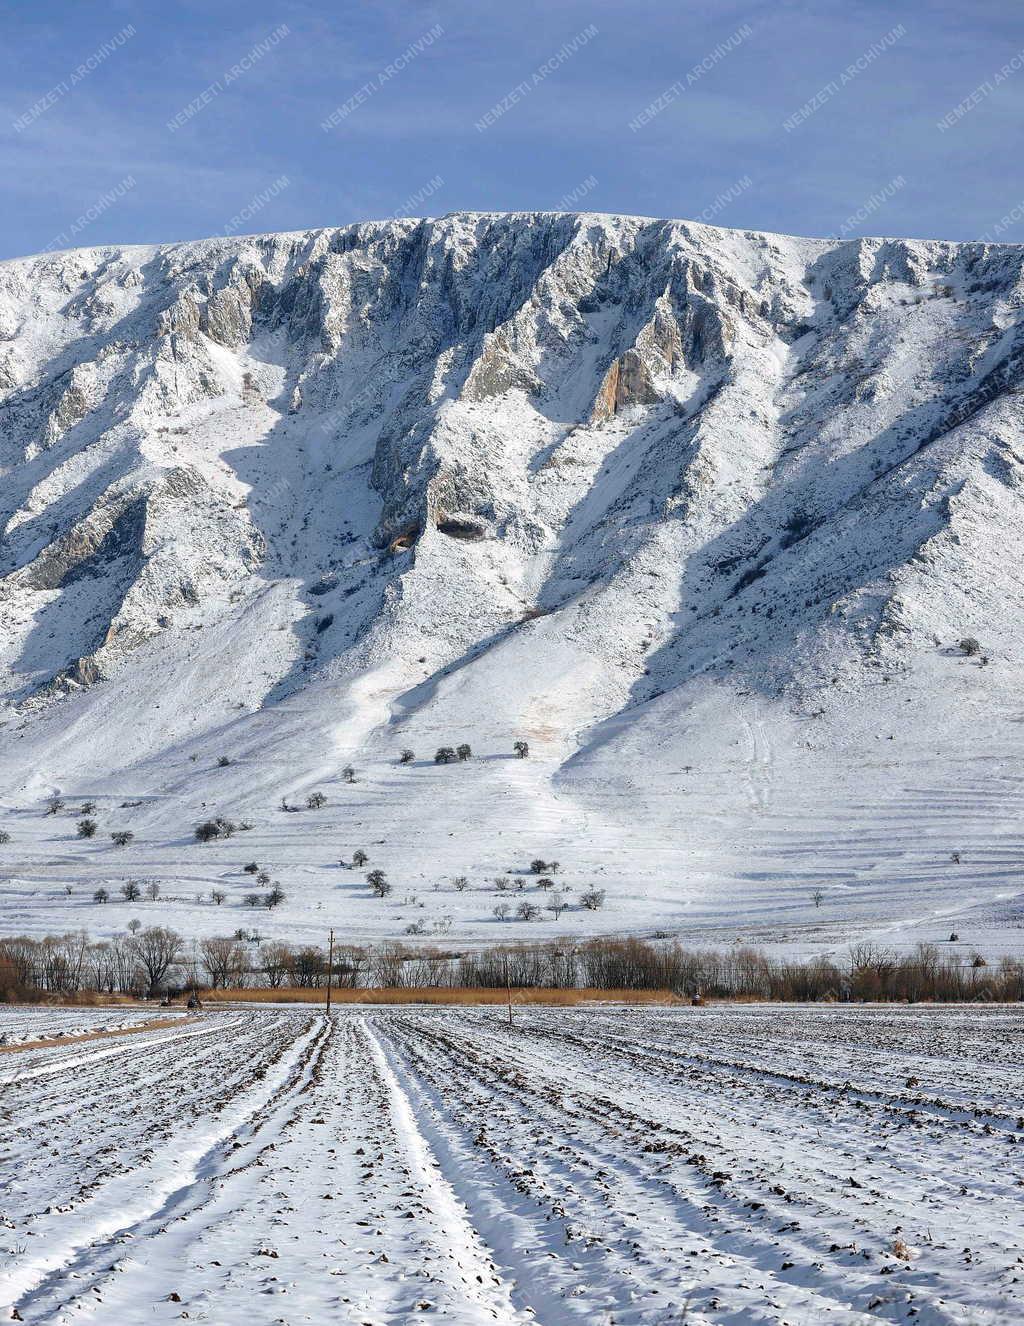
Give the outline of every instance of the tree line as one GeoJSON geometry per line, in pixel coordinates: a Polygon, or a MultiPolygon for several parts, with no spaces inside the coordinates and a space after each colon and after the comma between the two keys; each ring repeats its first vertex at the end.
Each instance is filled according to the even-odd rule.
{"type": "MultiPolygon", "coordinates": [[[[1024,1000],[1024,960],[1005,958],[991,965],[978,955],[925,943],[903,954],[871,944],[858,944],[842,958],[781,959],[754,948],[689,949],[676,942],[622,938],[600,938],[583,941],[563,940],[493,946],[464,952],[392,942],[371,946],[336,945],[330,975],[337,988],[499,988],[668,990],[682,996],[787,1001],[973,1001],[1016,1002],[1024,1000]]],[[[117,994],[147,996],[190,989],[317,989],[327,984],[328,959],[325,947],[276,941],[255,942],[241,933],[189,942],[165,927],[149,927],[127,936],[93,942],[84,931],[42,938],[0,937],[0,1000],[8,1002],[54,996],[117,994]]]]}

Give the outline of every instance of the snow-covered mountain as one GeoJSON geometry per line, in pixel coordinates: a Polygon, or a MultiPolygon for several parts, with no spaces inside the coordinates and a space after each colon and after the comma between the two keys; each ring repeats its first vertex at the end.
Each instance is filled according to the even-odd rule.
{"type": "Polygon", "coordinates": [[[1012,949],[1021,921],[1022,562],[1024,247],[896,240],[818,241],[627,216],[466,214],[164,246],[78,250],[0,264],[0,653],[3,930],[120,929],[131,915],[198,935],[248,925],[246,860],[265,865],[289,896],[257,926],[296,937],[334,925],[351,938],[421,932],[474,940],[607,930],[793,942],[949,937],[952,915],[965,944],[1012,949]],[[608,891],[604,909],[516,923],[495,920],[492,878],[555,856],[570,901],[588,884],[608,891]],[[160,882],[163,901],[94,904],[93,890],[131,877],[160,882]],[[360,872],[337,865],[361,846],[394,883],[390,899],[371,899],[360,872]],[[253,822],[247,833],[200,846],[192,828],[211,813],[253,822]],[[473,760],[435,767],[436,747],[470,743],[473,760]],[[97,836],[75,838],[81,800],[96,802],[97,836]],[[322,811],[283,812],[316,789],[329,798],[322,811]]]}

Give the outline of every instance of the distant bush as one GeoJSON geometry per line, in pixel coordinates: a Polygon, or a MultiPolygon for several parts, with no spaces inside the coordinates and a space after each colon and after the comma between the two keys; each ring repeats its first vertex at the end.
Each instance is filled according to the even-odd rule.
{"type": "Polygon", "coordinates": [[[581,894],[580,901],[583,907],[589,910],[598,910],[602,908],[604,904],[606,895],[606,891],[602,889],[592,888],[581,894]]]}
{"type": "Polygon", "coordinates": [[[360,868],[368,862],[369,858],[368,854],[362,849],[357,849],[352,856],[352,863],[355,867],[360,868]]]}
{"type": "Polygon", "coordinates": [[[529,753],[529,744],[524,740],[518,740],[513,743],[513,750],[517,758],[523,759],[528,757],[529,753]]]}
{"type": "Polygon", "coordinates": [[[219,889],[213,888],[210,893],[211,900],[215,905],[220,906],[225,901],[226,895],[224,891],[219,889]]]}
{"type": "Polygon", "coordinates": [[[249,893],[244,896],[244,905],[255,908],[263,905],[263,895],[256,893],[249,893]]]}
{"type": "Polygon", "coordinates": [[[356,769],[350,764],[343,767],[342,772],[342,776],[345,782],[349,784],[355,783],[356,779],[356,769]]]}
{"type": "Polygon", "coordinates": [[[454,762],[458,759],[455,749],[449,746],[442,746],[437,749],[434,758],[435,764],[446,764],[454,762]]]}
{"type": "Polygon", "coordinates": [[[264,886],[271,884],[271,875],[264,869],[257,871],[256,878],[256,882],[264,886]]]}
{"type": "Polygon", "coordinates": [[[0,830],[0,844],[5,844],[11,842],[11,837],[10,833],[4,830],[0,830]]]}
{"type": "Polygon", "coordinates": [[[78,821],[77,826],[77,833],[78,837],[85,839],[91,838],[95,836],[98,827],[96,821],[89,818],[85,818],[78,821]]]}
{"type": "Polygon", "coordinates": [[[123,830],[111,832],[111,838],[116,847],[125,847],[134,839],[134,835],[131,831],[123,830]]]}
{"type": "Polygon", "coordinates": [[[461,743],[456,749],[457,757],[459,761],[466,761],[472,757],[472,751],[469,743],[461,743]]]}
{"type": "Polygon", "coordinates": [[[467,876],[455,876],[452,881],[453,888],[457,891],[462,892],[467,888],[469,882],[467,876]]]}
{"type": "Polygon", "coordinates": [[[93,901],[99,904],[104,904],[108,902],[110,896],[108,890],[103,887],[99,887],[93,894],[93,901]]]}
{"type": "Polygon", "coordinates": [[[508,891],[511,886],[511,879],[507,876],[499,876],[494,878],[494,884],[497,891],[502,892],[508,891]]]}
{"type": "Polygon", "coordinates": [[[49,800],[46,813],[49,815],[55,815],[65,808],[65,802],[58,797],[54,797],[49,800]]]}
{"type": "Polygon", "coordinates": [[[96,804],[93,800],[88,800],[83,802],[80,809],[80,813],[85,817],[94,813],[96,809],[96,804]]]}
{"type": "Polygon", "coordinates": [[[223,755],[218,758],[217,763],[218,767],[224,768],[231,765],[231,761],[229,757],[223,755]]]}
{"type": "Polygon", "coordinates": [[[306,803],[308,808],[317,810],[322,808],[327,802],[327,796],[318,790],[308,795],[306,803]]]}
{"type": "Polygon", "coordinates": [[[959,641],[959,648],[964,655],[969,657],[978,656],[981,652],[981,647],[980,643],[977,639],[970,637],[965,637],[959,641]]]}
{"type": "Polygon", "coordinates": [[[205,843],[215,839],[231,837],[237,830],[237,825],[232,821],[223,817],[217,817],[205,821],[195,828],[194,833],[197,841],[205,843]]]}
{"type": "Polygon", "coordinates": [[[400,764],[405,765],[413,763],[415,759],[415,753],[410,749],[406,749],[401,752],[399,759],[400,764]]]}
{"type": "Polygon", "coordinates": [[[259,871],[259,865],[255,862],[248,862],[243,868],[244,873],[255,874],[259,871]]]}
{"type": "Polygon", "coordinates": [[[286,895],[279,885],[275,883],[271,890],[263,897],[264,905],[269,909],[273,909],[286,899],[286,895]]]}

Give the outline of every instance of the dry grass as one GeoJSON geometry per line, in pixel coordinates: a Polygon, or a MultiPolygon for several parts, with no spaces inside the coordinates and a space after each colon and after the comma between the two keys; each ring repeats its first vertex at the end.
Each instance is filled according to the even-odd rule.
{"type": "MultiPolygon", "coordinates": [[[[375,1004],[500,1005],[507,1002],[507,992],[503,989],[474,987],[468,988],[423,988],[334,989],[331,1001],[336,1004],[375,1004]]],[[[562,989],[522,988],[511,991],[513,1005],[570,1006],[600,1002],[609,1002],[643,1005],[673,1005],[681,1002],[668,991],[644,991],[601,989],[562,989]]],[[[326,1003],[326,989],[290,988],[274,989],[231,989],[204,992],[201,997],[206,1004],[217,1002],[326,1003]]]]}
{"type": "Polygon", "coordinates": [[[50,1048],[155,1030],[182,1024],[182,1018],[156,1020],[128,1028],[105,1030],[25,1042],[14,1045],[0,1046],[0,1055],[38,1049],[50,1048]]]}

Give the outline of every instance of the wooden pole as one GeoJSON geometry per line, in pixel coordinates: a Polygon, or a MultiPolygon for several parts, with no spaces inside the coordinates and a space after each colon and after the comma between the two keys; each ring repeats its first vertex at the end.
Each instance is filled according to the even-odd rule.
{"type": "Polygon", "coordinates": [[[332,928],[329,933],[329,953],[327,974],[326,1016],[330,1017],[331,1007],[332,978],[333,962],[333,954],[334,934],[332,928]]]}

